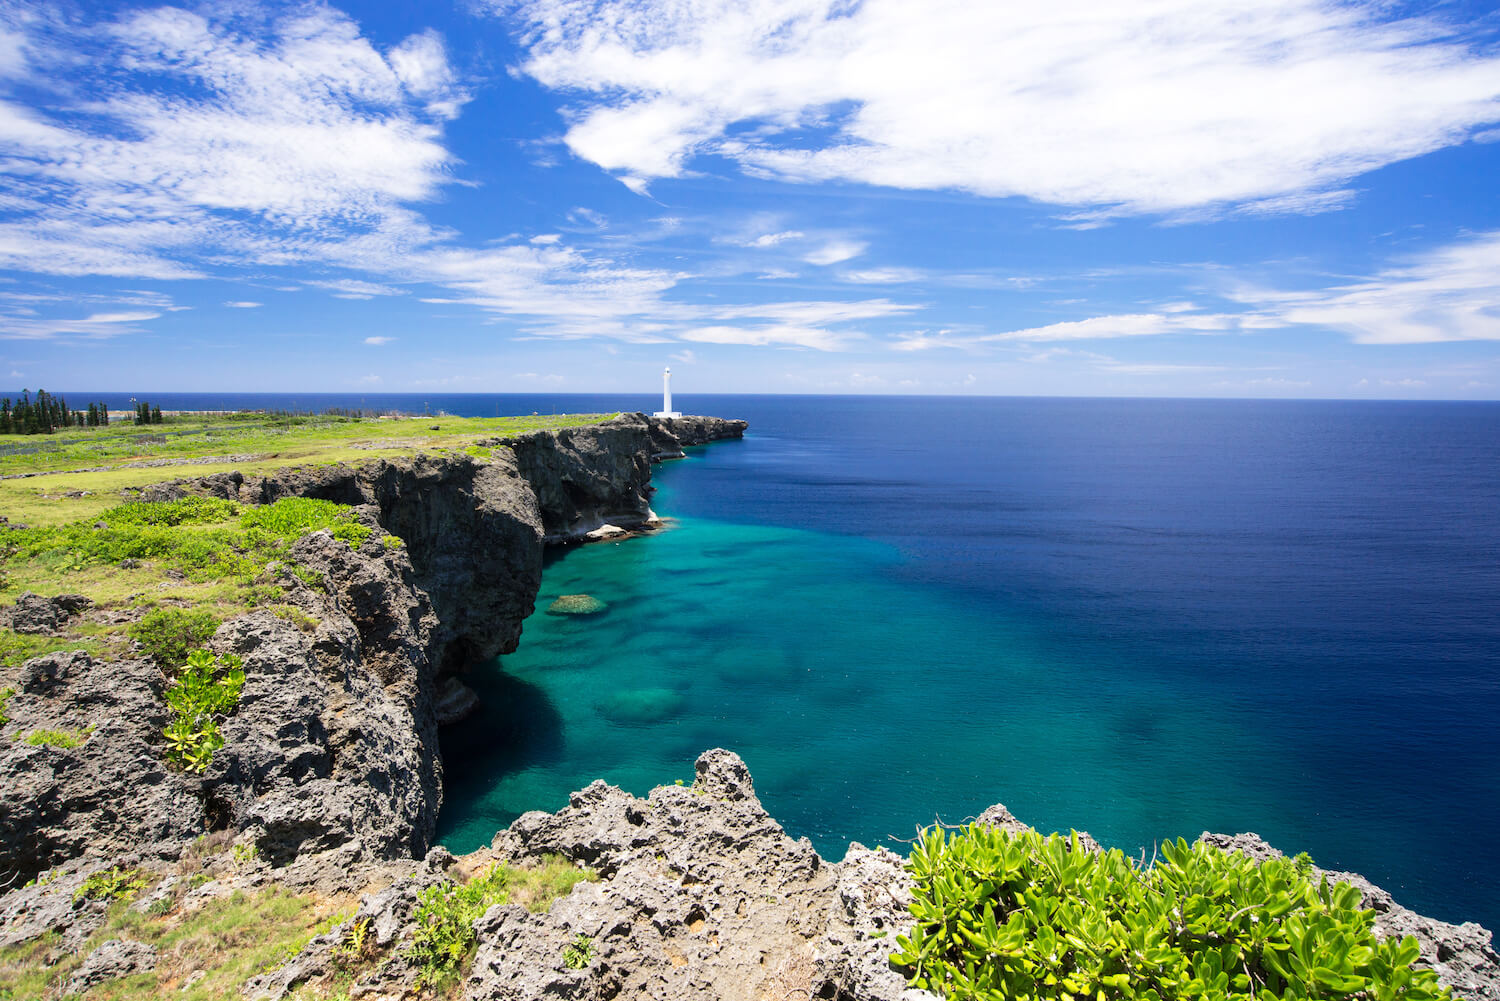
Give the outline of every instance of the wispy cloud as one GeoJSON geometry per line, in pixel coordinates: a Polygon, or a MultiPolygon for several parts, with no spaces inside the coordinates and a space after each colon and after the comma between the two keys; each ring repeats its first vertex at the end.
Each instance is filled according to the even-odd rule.
{"type": "Polygon", "coordinates": [[[803,260],[818,266],[827,266],[849,260],[864,253],[868,245],[860,241],[840,239],[831,241],[804,256],[803,260]]]}
{"type": "Polygon", "coordinates": [[[388,285],[357,279],[338,279],[334,280],[307,280],[304,285],[331,291],[336,298],[349,299],[369,299],[379,296],[397,296],[407,294],[405,290],[388,285]]]}
{"type": "Polygon", "coordinates": [[[363,343],[367,345],[379,346],[391,343],[397,339],[391,336],[368,336],[363,339],[363,343]]]}
{"type": "Polygon", "coordinates": [[[307,259],[320,239],[381,230],[395,205],[432,197],[447,181],[451,157],[441,143],[440,122],[462,102],[434,37],[418,35],[382,55],[341,12],[309,4],[275,19],[269,37],[258,40],[229,14],[220,19],[169,7],[131,13],[104,25],[80,26],[53,20],[43,62],[28,67],[36,84],[65,78],[72,86],[44,105],[0,101],[0,141],[7,149],[0,173],[8,220],[0,225],[0,267],[67,275],[114,275],[169,279],[203,276],[222,258],[276,265],[307,259]]]}
{"type": "Polygon", "coordinates": [[[1382,270],[1370,279],[1323,289],[1286,292],[1245,287],[1234,297],[1275,316],[1283,325],[1309,325],[1339,331],[1362,344],[1407,344],[1468,340],[1500,340],[1500,231],[1483,234],[1418,255],[1403,264],[1382,270]]]}
{"type": "Polygon", "coordinates": [[[1253,212],[1317,212],[1339,207],[1350,197],[1344,182],[1374,168],[1460,142],[1472,131],[1500,120],[1500,57],[1454,39],[1452,29],[1424,17],[1382,23],[1385,8],[1302,0],[1158,0],[1134,4],[1071,0],[1038,5],[988,5],[946,0],[916,5],[895,0],[792,0],[747,6],[733,0],[647,5],[621,0],[488,0],[488,7],[527,23],[525,73],[573,100],[567,146],[641,191],[651,179],[682,176],[698,155],[728,156],[750,174],[807,182],[838,180],[917,189],[955,189],[1101,210],[1085,226],[1115,213],[1174,213],[1232,206],[1253,212]]]}
{"type": "Polygon", "coordinates": [[[252,309],[262,307],[263,303],[252,301],[227,301],[222,304],[227,307],[241,309],[252,309]]]}

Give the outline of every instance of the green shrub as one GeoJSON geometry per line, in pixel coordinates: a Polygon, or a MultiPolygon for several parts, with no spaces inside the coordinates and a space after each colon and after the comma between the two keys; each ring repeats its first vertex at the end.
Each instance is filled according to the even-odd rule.
{"type": "Polygon", "coordinates": [[[1412,969],[1419,948],[1414,938],[1377,942],[1372,932],[1373,911],[1359,910],[1360,893],[1348,884],[1312,883],[1299,861],[1275,858],[1261,863],[1205,845],[1164,842],[1159,863],[1144,868],[1117,850],[1096,854],[1083,850],[1076,839],[973,825],[950,836],[937,827],[923,833],[907,864],[916,882],[911,912],[917,921],[910,936],[901,936],[891,962],[909,973],[911,984],[952,998],[1175,1001],[1179,999],[1422,1001],[1450,997],[1432,971],[1412,969]]]}
{"type": "Polygon", "coordinates": [[[207,498],[190,498],[168,503],[131,502],[106,511],[100,520],[90,518],[63,525],[11,530],[4,538],[13,560],[32,561],[55,574],[68,574],[129,559],[152,562],[162,569],[178,569],[191,581],[233,580],[249,588],[268,561],[287,558],[292,543],[302,535],[325,528],[355,549],[369,537],[372,530],[358,521],[352,509],[327,501],[304,498],[285,498],[273,504],[245,510],[230,502],[207,498]]]}
{"type": "Polygon", "coordinates": [[[0,727],[9,722],[9,717],[7,713],[8,700],[16,694],[15,688],[8,687],[0,691],[0,727]]]}
{"type": "Polygon", "coordinates": [[[22,738],[24,743],[34,746],[49,746],[69,749],[81,746],[86,742],[93,732],[93,727],[87,727],[79,730],[58,730],[40,729],[32,731],[22,738]]]}
{"type": "Polygon", "coordinates": [[[74,903],[86,900],[110,900],[142,890],[148,883],[147,877],[138,870],[116,867],[106,870],[101,870],[90,875],[74,893],[74,903]]]}
{"type": "Polygon", "coordinates": [[[231,653],[216,657],[207,650],[197,650],[191,654],[164,696],[175,718],[163,731],[168,743],[167,758],[174,764],[189,771],[204,772],[211,761],[213,753],[224,745],[218,724],[237,706],[245,678],[240,659],[231,653]]]}
{"type": "Polygon", "coordinates": [[[165,671],[172,672],[186,662],[190,653],[199,648],[215,633],[219,623],[211,613],[201,610],[186,610],[174,607],[163,607],[151,611],[129,627],[129,636],[140,643],[147,655],[165,671]]]}

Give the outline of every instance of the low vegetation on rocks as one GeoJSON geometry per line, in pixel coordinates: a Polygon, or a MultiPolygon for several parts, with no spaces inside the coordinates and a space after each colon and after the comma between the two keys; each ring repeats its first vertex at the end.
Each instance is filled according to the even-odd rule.
{"type": "Polygon", "coordinates": [[[1077,838],[972,825],[950,835],[939,827],[926,830],[912,851],[909,867],[915,881],[912,934],[900,937],[892,962],[909,971],[911,984],[956,999],[1156,1001],[1183,999],[1425,1001],[1451,996],[1431,970],[1412,968],[1420,948],[1415,938],[1377,940],[1373,932],[1374,910],[1360,910],[1361,892],[1347,883],[1313,882],[1307,858],[1257,860],[1203,843],[1163,842],[1157,862],[1147,867],[1115,851],[1089,851],[1077,838]]]}
{"type": "Polygon", "coordinates": [[[467,882],[442,882],[421,892],[414,914],[414,930],[407,953],[419,968],[418,985],[441,994],[449,992],[472,962],[477,940],[473,924],[494,904],[516,903],[535,913],[543,911],[556,899],[567,894],[576,883],[598,879],[592,871],[578,867],[555,855],[537,866],[525,868],[495,863],[467,882]]]}

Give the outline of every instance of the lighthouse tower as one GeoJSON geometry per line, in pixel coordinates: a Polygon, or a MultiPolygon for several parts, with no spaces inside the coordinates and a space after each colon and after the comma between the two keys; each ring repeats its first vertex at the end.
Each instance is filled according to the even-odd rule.
{"type": "Polygon", "coordinates": [[[675,418],[682,417],[681,413],[673,410],[670,383],[670,366],[664,370],[663,381],[663,403],[662,410],[651,415],[660,418],[675,418]]]}

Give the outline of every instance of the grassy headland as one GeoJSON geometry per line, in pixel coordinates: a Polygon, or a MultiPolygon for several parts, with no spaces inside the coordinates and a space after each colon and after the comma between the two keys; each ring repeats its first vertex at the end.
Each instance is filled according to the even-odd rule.
{"type": "Polygon", "coordinates": [[[124,654],[133,647],[129,626],[143,611],[159,607],[198,608],[220,620],[251,608],[277,604],[278,589],[263,573],[268,562],[282,559],[297,536],[320,528],[349,533],[346,514],[327,502],[288,499],[263,512],[229,502],[194,499],[149,507],[129,502],[133,487],[236,470],[249,476],[286,468],[361,462],[422,452],[488,454],[480,442],[531,431],[597,423],[609,415],[562,415],[484,418],[431,417],[371,418],[241,413],[168,415],[162,424],[76,428],[0,441],[0,512],[10,524],[0,531],[0,607],[29,591],[43,595],[81,593],[95,602],[94,614],[75,618],[64,637],[22,635],[0,628],[0,669],[56,649],[83,649],[107,656],[124,654]]]}

